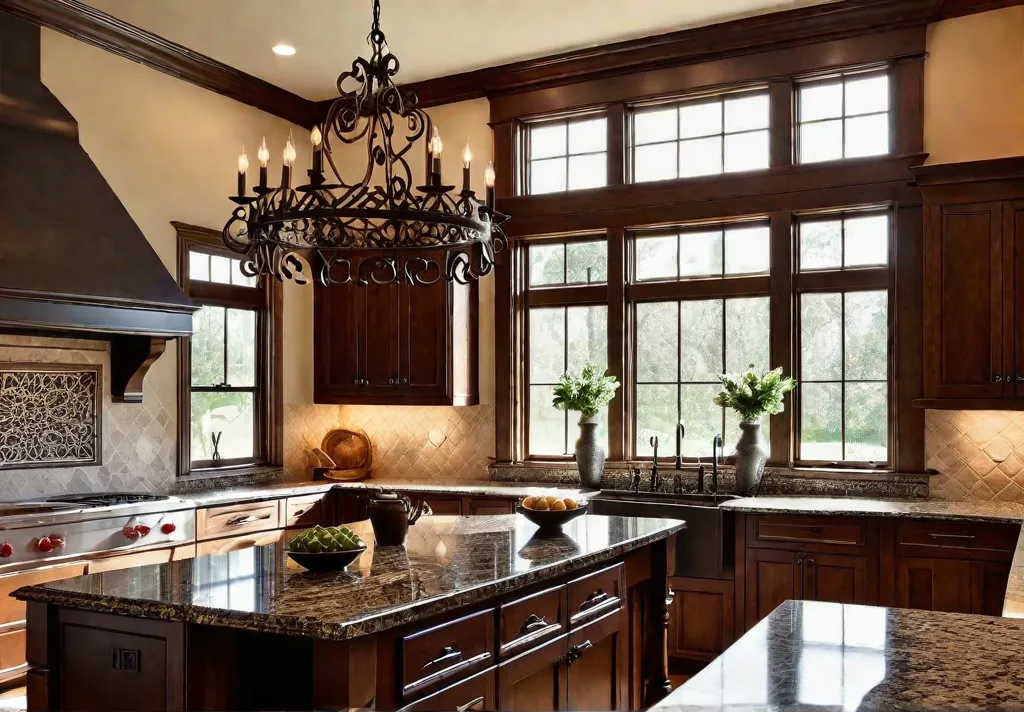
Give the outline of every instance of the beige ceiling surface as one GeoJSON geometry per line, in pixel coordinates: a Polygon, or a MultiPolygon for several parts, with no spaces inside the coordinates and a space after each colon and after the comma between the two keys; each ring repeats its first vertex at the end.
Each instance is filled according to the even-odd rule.
{"type": "MultiPolygon", "coordinates": [[[[752,15],[826,2],[830,0],[382,0],[382,23],[390,48],[401,60],[400,84],[626,39],[648,36],[752,15]]],[[[366,54],[366,39],[371,21],[370,0],[86,0],[88,4],[133,24],[315,101],[336,96],[335,79],[357,54],[366,54]],[[296,46],[296,56],[284,58],[272,54],[271,47],[280,41],[296,46]]]]}

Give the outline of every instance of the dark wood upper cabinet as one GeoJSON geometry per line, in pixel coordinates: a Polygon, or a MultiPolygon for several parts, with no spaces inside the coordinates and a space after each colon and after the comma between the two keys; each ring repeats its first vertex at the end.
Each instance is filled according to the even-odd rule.
{"type": "Polygon", "coordinates": [[[375,285],[359,286],[354,283],[326,286],[317,282],[314,287],[314,399],[316,403],[340,404],[413,405],[472,405],[478,403],[478,285],[449,284],[439,280],[431,285],[375,285]]]}
{"type": "Polygon", "coordinates": [[[1024,408],[1024,158],[1013,158],[969,163],[917,167],[912,169],[924,197],[923,292],[924,398],[914,404],[929,407],[970,408],[1024,408]]]}

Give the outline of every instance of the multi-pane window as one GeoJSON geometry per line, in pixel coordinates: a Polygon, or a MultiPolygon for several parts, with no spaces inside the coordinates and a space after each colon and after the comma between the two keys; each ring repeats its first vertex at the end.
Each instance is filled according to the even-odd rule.
{"type": "Polygon", "coordinates": [[[882,71],[856,74],[798,84],[797,92],[798,159],[800,163],[807,163],[886,154],[890,152],[890,90],[888,73],[882,71]]]}
{"type": "Polygon", "coordinates": [[[635,280],[644,281],[767,273],[769,268],[769,226],[760,223],[691,229],[665,234],[638,236],[635,240],[635,280]]]}
{"type": "Polygon", "coordinates": [[[733,411],[726,411],[712,402],[720,387],[717,376],[724,372],[739,372],[751,365],[763,370],[769,366],[769,297],[744,297],[738,298],[689,300],[637,303],[635,308],[636,380],[635,402],[636,418],[636,453],[641,456],[651,456],[650,436],[658,436],[661,454],[674,454],[674,441],[677,424],[684,423],[686,434],[682,447],[682,457],[710,456],[713,436],[722,433],[727,450],[731,450],[739,437],[738,418],[733,411]]]}
{"type": "Polygon", "coordinates": [[[193,317],[193,334],[179,347],[181,390],[179,409],[180,426],[179,471],[184,472],[212,467],[266,464],[272,456],[271,420],[276,418],[279,382],[273,379],[278,367],[270,368],[273,330],[278,322],[277,300],[270,296],[271,280],[260,280],[242,273],[242,260],[223,249],[218,233],[188,226],[179,226],[179,263],[182,285],[193,302],[200,307],[193,317]]]}
{"type": "MultiPolygon", "coordinates": [[[[527,311],[529,340],[528,395],[528,454],[532,456],[564,456],[570,454],[577,434],[576,423],[579,414],[560,411],[552,406],[554,387],[566,371],[577,371],[589,362],[604,368],[608,362],[607,306],[556,306],[552,307],[532,307],[527,311]]],[[[601,425],[599,438],[607,442],[607,418],[605,412],[599,415],[601,425]]]]}
{"type": "Polygon", "coordinates": [[[807,293],[800,297],[800,460],[814,462],[833,462],[852,461],[885,463],[888,459],[888,395],[887,390],[888,296],[885,290],[807,293]]]}
{"type": "Polygon", "coordinates": [[[583,117],[571,119],[529,124],[527,134],[527,180],[528,194],[535,195],[599,187],[607,185],[607,119],[603,117],[583,117]]]}
{"type": "Polygon", "coordinates": [[[633,182],[643,182],[762,169],[769,167],[769,96],[766,91],[748,92],[711,99],[692,100],[668,106],[638,108],[633,114],[633,182]]]}
{"type": "Polygon", "coordinates": [[[606,241],[602,240],[530,245],[528,249],[529,259],[529,269],[528,278],[530,287],[570,286],[603,283],[607,282],[607,250],[606,241]]]}
{"type": "MultiPolygon", "coordinates": [[[[802,293],[799,299],[799,460],[810,462],[888,462],[889,407],[888,402],[889,304],[886,288],[833,291],[826,288],[802,293]]],[[[801,219],[797,224],[800,274],[853,268],[861,271],[867,284],[879,273],[884,284],[890,237],[890,215],[885,212],[867,212],[801,219]]]]}

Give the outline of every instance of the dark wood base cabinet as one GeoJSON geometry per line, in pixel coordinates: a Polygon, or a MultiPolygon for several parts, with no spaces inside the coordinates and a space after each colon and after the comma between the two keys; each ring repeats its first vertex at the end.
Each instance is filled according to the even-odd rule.
{"type": "Polygon", "coordinates": [[[786,599],[796,599],[889,606],[951,612],[1001,615],[1010,566],[1021,526],[1010,523],[859,517],[806,517],[738,514],[737,537],[745,566],[738,571],[736,583],[736,629],[747,631],[786,599]]]}
{"type": "Polygon", "coordinates": [[[607,563],[404,626],[345,641],[329,641],[235,629],[74,610],[53,604],[29,603],[29,710],[294,710],[364,708],[424,712],[463,710],[626,710],[654,704],[669,691],[664,613],[667,590],[668,545],[663,540],[607,563]]]}

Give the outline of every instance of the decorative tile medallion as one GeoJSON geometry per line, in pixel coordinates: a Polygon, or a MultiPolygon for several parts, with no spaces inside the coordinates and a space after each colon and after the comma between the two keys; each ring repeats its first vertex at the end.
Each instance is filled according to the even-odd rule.
{"type": "Polygon", "coordinates": [[[99,365],[82,364],[0,363],[0,469],[8,469],[62,465],[101,465],[101,409],[102,399],[101,370],[99,365]]]}

